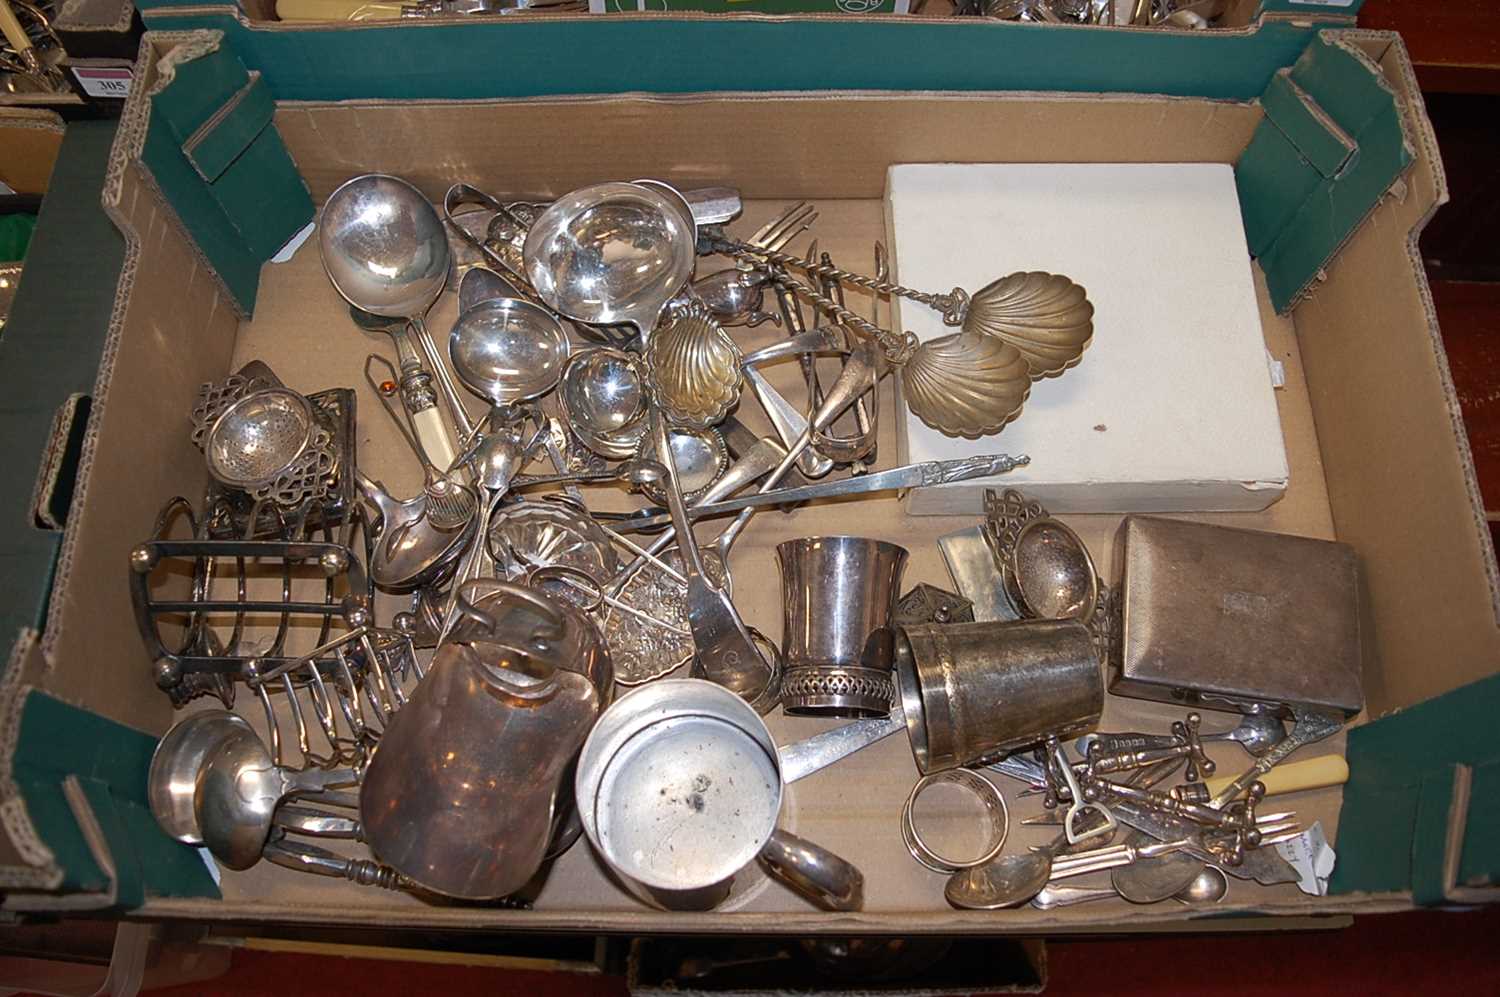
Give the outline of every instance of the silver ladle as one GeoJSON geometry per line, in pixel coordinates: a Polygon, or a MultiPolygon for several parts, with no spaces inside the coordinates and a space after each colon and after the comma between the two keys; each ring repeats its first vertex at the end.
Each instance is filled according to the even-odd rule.
{"type": "Polygon", "coordinates": [[[358,777],[351,769],[312,769],[299,771],[276,765],[264,743],[249,727],[228,734],[208,757],[198,780],[195,811],[202,832],[204,845],[227,867],[238,871],[252,867],[259,859],[273,826],[275,811],[281,800],[292,793],[315,793],[331,787],[354,784],[358,777]]]}
{"type": "Polygon", "coordinates": [[[571,319],[593,325],[632,325],[644,340],[657,323],[665,306],[689,280],[695,263],[695,235],[680,206],[656,188],[632,183],[605,183],[575,190],[553,202],[529,227],[522,250],[526,276],[545,304],[571,319]]]}
{"type": "Polygon", "coordinates": [[[242,717],[224,710],[206,710],[179,721],[166,732],[153,753],[148,773],[147,792],[150,808],[161,828],[174,839],[190,844],[201,844],[203,839],[195,809],[199,775],[207,760],[223,741],[238,731],[250,731],[249,725],[242,717]]]}

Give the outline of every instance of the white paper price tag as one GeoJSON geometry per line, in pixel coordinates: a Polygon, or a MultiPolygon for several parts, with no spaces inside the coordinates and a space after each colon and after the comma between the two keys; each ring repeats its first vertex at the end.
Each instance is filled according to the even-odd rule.
{"type": "Polygon", "coordinates": [[[1298,887],[1305,893],[1320,897],[1327,893],[1328,883],[1336,861],[1336,854],[1328,844],[1320,822],[1315,822],[1310,828],[1290,840],[1275,845],[1278,852],[1293,868],[1299,875],[1298,887]]]}
{"type": "Polygon", "coordinates": [[[77,66],[70,68],[82,89],[88,96],[123,99],[128,96],[132,76],[131,69],[122,67],[118,68],[77,66]]]}

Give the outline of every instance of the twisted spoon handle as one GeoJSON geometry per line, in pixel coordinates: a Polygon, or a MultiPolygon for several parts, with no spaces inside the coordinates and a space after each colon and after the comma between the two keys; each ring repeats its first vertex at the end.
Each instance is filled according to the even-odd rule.
{"type": "Polygon", "coordinates": [[[829,277],[883,294],[892,294],[922,303],[942,313],[947,325],[961,325],[967,310],[970,297],[959,287],[946,294],[931,294],[882,280],[844,270],[826,262],[816,262],[783,252],[767,249],[760,249],[745,243],[729,240],[715,240],[712,244],[715,250],[740,260],[751,262],[759,259],[785,267],[794,267],[812,275],[829,277]]]}

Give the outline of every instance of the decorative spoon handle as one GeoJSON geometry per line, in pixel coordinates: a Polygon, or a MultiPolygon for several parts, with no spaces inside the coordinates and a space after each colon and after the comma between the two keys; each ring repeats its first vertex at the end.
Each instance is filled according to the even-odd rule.
{"type": "Polygon", "coordinates": [[[729,240],[715,240],[712,244],[715,250],[740,260],[752,261],[759,259],[782,266],[794,267],[812,275],[830,277],[883,294],[892,294],[922,303],[942,313],[946,324],[956,326],[962,324],[969,302],[969,295],[959,287],[946,294],[931,294],[882,280],[844,270],[826,262],[815,262],[787,253],[766,249],[759,249],[748,244],[729,240]]]}

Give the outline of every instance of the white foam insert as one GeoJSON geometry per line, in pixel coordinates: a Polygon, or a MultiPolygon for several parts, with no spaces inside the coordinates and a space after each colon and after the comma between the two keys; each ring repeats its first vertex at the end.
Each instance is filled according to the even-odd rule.
{"type": "MultiPolygon", "coordinates": [[[[944,436],[904,410],[899,423],[902,462],[947,459],[1000,451],[1031,454],[1033,464],[998,478],[912,491],[906,503],[912,515],[980,512],[984,487],[1020,487],[1055,512],[1216,511],[1263,509],[1280,497],[1287,485],[1288,469],[1232,169],[1224,164],[925,164],[891,166],[887,177],[886,211],[895,280],[920,290],[944,292],[956,285],[974,292],[996,277],[1018,270],[1047,270],[1067,275],[1085,287],[1095,307],[1094,339],[1080,363],[1060,376],[1034,382],[1023,413],[997,435],[972,441],[944,436]]],[[[897,302],[898,323],[924,340],[951,333],[936,312],[912,302],[897,302]]]]}

